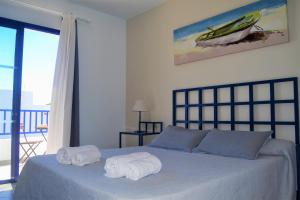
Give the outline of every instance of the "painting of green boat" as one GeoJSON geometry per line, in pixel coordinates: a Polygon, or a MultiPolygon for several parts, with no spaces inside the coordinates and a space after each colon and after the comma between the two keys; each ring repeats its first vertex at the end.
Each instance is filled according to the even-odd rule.
{"type": "Polygon", "coordinates": [[[200,60],[248,50],[288,42],[287,0],[262,0],[239,8],[216,16],[175,30],[174,33],[174,63],[177,65],[183,64],[200,60]]]}

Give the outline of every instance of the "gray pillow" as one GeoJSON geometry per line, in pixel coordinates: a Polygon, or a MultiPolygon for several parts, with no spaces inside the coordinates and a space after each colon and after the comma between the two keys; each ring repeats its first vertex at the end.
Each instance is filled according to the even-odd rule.
{"type": "Polygon", "coordinates": [[[149,146],[154,147],[156,147],[168,149],[179,150],[187,152],[191,152],[193,148],[195,148],[205,136],[208,131],[192,130],[174,126],[169,126],[165,128],[165,130],[150,143],[149,146]]]}
{"type": "Polygon", "coordinates": [[[266,141],[272,132],[261,132],[239,131],[229,131],[215,130],[211,130],[207,135],[195,149],[193,149],[193,152],[203,152],[211,154],[241,158],[249,159],[251,160],[256,159],[259,151],[266,141]]]}

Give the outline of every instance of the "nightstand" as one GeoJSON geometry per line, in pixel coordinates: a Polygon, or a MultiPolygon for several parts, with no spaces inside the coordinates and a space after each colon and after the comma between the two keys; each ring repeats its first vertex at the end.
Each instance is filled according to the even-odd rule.
{"type": "Polygon", "coordinates": [[[119,148],[122,148],[122,135],[131,135],[138,136],[138,145],[143,147],[144,141],[143,142],[144,136],[156,135],[161,133],[163,129],[163,122],[150,122],[142,121],[144,122],[140,122],[140,127],[144,130],[136,131],[125,131],[119,132],[119,148]],[[152,131],[149,131],[150,130],[152,131]]]}

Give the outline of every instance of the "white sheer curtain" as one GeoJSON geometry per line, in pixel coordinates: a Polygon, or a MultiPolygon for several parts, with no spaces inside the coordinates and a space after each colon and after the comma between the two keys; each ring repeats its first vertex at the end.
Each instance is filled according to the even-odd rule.
{"type": "Polygon", "coordinates": [[[71,15],[64,15],[61,26],[59,44],[56,63],[53,85],[50,114],[49,119],[48,137],[47,150],[47,154],[56,153],[58,149],[62,147],[69,146],[70,142],[71,127],[72,105],[73,84],[74,76],[75,45],[76,30],[75,29],[75,22],[76,18],[71,15]]]}

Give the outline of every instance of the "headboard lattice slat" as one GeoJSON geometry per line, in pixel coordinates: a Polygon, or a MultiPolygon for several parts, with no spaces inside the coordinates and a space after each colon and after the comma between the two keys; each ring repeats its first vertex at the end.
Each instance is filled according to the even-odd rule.
{"type": "Polygon", "coordinates": [[[294,126],[295,134],[295,143],[299,145],[299,114],[298,91],[298,80],[297,77],[278,79],[259,81],[238,83],[194,88],[180,89],[173,91],[173,125],[184,124],[185,128],[189,128],[190,124],[198,124],[198,129],[203,129],[203,125],[208,124],[212,124],[214,128],[218,128],[222,124],[230,125],[230,130],[235,130],[237,125],[249,125],[249,128],[252,132],[255,128],[255,125],[268,125],[273,132],[272,138],[276,138],[276,126],[281,125],[290,126],[294,126]],[[281,121],[276,118],[276,104],[292,104],[294,112],[294,120],[290,121],[281,121]],[[275,84],[288,83],[288,82],[292,83],[293,91],[293,98],[283,99],[279,100],[275,98],[276,91],[275,90],[275,84]],[[254,105],[268,105],[270,108],[270,120],[266,121],[256,121],[254,118],[255,112],[254,105]],[[269,100],[254,100],[254,87],[258,87],[261,85],[269,85],[270,90],[269,100]],[[246,86],[249,88],[249,101],[236,101],[235,88],[246,86]],[[249,120],[236,120],[235,110],[237,106],[243,106],[249,106],[249,120]],[[219,120],[219,108],[223,106],[230,106],[230,120],[219,120]],[[218,102],[219,89],[229,89],[230,93],[230,101],[226,102],[218,102]],[[213,120],[203,120],[203,109],[207,107],[213,107],[213,120]],[[203,103],[203,92],[207,90],[213,90],[213,102],[209,103],[203,103]],[[189,94],[192,92],[198,92],[198,102],[194,103],[189,103],[189,94]],[[198,120],[190,119],[190,108],[198,108],[198,120]],[[184,119],[177,119],[177,111],[180,107],[184,109],[184,119]],[[177,100],[177,94],[184,94],[184,104],[179,104],[177,100]]]}

